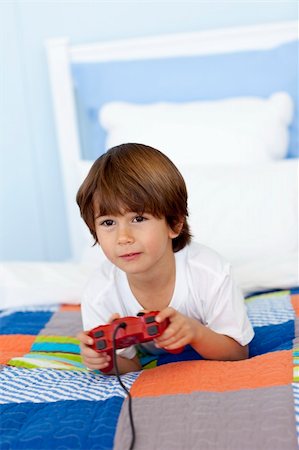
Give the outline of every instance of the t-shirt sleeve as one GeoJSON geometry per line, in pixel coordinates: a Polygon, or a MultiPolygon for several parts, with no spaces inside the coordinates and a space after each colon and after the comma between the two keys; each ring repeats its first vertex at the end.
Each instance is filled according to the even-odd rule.
{"type": "Polygon", "coordinates": [[[230,267],[228,264],[223,272],[214,276],[213,283],[210,283],[209,290],[205,303],[205,316],[206,325],[215,332],[231,337],[243,346],[247,345],[252,339],[254,335],[254,331],[248,318],[244,299],[240,290],[233,278],[230,267]]]}

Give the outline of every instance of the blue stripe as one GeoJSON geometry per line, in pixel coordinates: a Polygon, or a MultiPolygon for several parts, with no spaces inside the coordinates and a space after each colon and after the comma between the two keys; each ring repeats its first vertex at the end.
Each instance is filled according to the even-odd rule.
{"type": "Polygon", "coordinates": [[[281,324],[275,325],[271,325],[259,327],[254,328],[255,335],[253,339],[249,345],[249,357],[260,355],[265,353],[272,352],[280,350],[289,350],[293,348],[293,340],[295,337],[295,322],[292,320],[281,324]]]}
{"type": "Polygon", "coordinates": [[[30,312],[18,312],[2,317],[1,316],[0,324],[1,334],[9,335],[14,334],[38,335],[40,332],[48,322],[54,313],[50,311],[32,311],[30,312]]]}
{"type": "Polygon", "coordinates": [[[54,342],[35,342],[32,346],[31,351],[35,351],[37,352],[41,351],[50,352],[61,352],[78,354],[80,353],[80,349],[79,345],[75,344],[69,344],[54,342]]]}

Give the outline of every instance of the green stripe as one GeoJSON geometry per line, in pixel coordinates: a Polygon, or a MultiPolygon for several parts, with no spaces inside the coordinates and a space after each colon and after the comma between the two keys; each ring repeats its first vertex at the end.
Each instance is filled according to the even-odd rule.
{"type": "Polygon", "coordinates": [[[157,361],[156,359],[143,366],[142,365],[142,369],[151,369],[157,367],[157,361]]]}
{"type": "Polygon", "coordinates": [[[298,367],[294,367],[293,370],[293,379],[294,381],[298,381],[299,379],[299,369],[298,367]]]}
{"type": "Polygon", "coordinates": [[[77,339],[72,337],[66,336],[44,336],[40,335],[42,336],[37,336],[35,343],[46,343],[48,342],[53,343],[51,342],[58,343],[70,343],[74,344],[79,345],[80,341],[77,339]]]}
{"type": "Polygon", "coordinates": [[[260,294],[249,297],[245,299],[245,302],[249,302],[257,300],[261,300],[264,298],[268,298],[279,297],[292,294],[290,290],[286,290],[284,291],[272,292],[264,294],[260,294]]]}
{"type": "Polygon", "coordinates": [[[19,367],[30,369],[39,368],[39,366],[37,365],[28,363],[23,361],[16,360],[12,360],[8,362],[9,367],[10,366],[19,367]]]}
{"type": "MultiPolygon", "coordinates": [[[[43,364],[40,365],[38,364],[29,363],[29,362],[16,359],[12,359],[14,360],[10,360],[7,364],[11,366],[29,369],[37,369],[37,368],[45,370],[53,369],[56,370],[77,371],[87,371],[87,368],[85,366],[81,367],[70,365],[66,363],[61,361],[49,360],[49,364],[50,365],[46,366],[43,364]]],[[[48,361],[43,359],[41,360],[43,363],[48,361]]]]}

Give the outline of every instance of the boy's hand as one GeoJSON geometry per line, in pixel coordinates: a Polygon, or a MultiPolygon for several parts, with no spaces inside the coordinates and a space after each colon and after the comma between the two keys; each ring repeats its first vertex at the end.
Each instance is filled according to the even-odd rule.
{"type": "Polygon", "coordinates": [[[164,348],[167,350],[174,350],[178,348],[183,347],[186,345],[191,344],[199,338],[199,333],[201,325],[197,320],[188,317],[180,313],[171,307],[167,307],[159,313],[156,317],[156,322],[161,322],[167,318],[170,320],[170,324],[164,332],[160,337],[155,339],[155,342],[158,347],[164,348]]]}
{"type": "Polygon", "coordinates": [[[155,340],[157,345],[168,350],[174,350],[184,346],[190,344],[196,352],[206,359],[228,361],[235,361],[248,358],[248,345],[243,346],[232,338],[228,336],[214,331],[205,326],[195,319],[187,317],[170,307],[161,311],[156,317],[156,322],[161,322],[167,318],[170,320],[170,324],[161,336],[155,340]]]}
{"type": "MultiPolygon", "coordinates": [[[[100,370],[108,367],[111,358],[106,352],[100,353],[96,352],[95,350],[90,347],[93,343],[93,339],[89,336],[87,330],[86,332],[82,331],[77,336],[80,342],[80,350],[83,362],[89,369],[96,370],[100,370]]],[[[118,318],[120,318],[120,314],[114,314],[109,318],[109,323],[118,318]]]]}

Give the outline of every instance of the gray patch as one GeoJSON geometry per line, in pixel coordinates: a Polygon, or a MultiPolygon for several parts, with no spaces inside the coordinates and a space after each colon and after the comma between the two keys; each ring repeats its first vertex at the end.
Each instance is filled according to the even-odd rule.
{"type": "Polygon", "coordinates": [[[40,331],[39,335],[68,336],[76,336],[77,333],[83,329],[81,315],[80,311],[58,311],[53,314],[51,318],[44,328],[40,331]]]}
{"type": "MultiPolygon", "coordinates": [[[[295,420],[292,386],[271,387],[220,393],[210,392],[196,392],[188,395],[184,394],[162,396],[158,397],[133,398],[133,415],[136,432],[135,450],[194,450],[198,449],[209,450],[267,450],[298,449],[295,420]]],[[[128,399],[123,404],[117,428],[114,445],[114,450],[121,450],[129,448],[131,440],[131,431],[128,410],[128,399]]]]}

